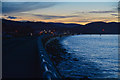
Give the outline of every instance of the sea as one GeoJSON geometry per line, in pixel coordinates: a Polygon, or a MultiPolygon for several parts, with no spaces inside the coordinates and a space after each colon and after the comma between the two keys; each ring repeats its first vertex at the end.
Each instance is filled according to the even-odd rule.
{"type": "Polygon", "coordinates": [[[117,78],[120,76],[118,75],[120,71],[119,68],[119,51],[118,53],[119,45],[118,47],[119,40],[119,36],[117,35],[75,35],[73,36],[64,37],[64,38],[60,43],[65,50],[66,48],[67,53],[62,57],[66,58],[66,59],[60,62],[57,66],[58,69],[61,75],[67,78],[67,77],[76,78],[86,77],[91,78],[117,78]]]}

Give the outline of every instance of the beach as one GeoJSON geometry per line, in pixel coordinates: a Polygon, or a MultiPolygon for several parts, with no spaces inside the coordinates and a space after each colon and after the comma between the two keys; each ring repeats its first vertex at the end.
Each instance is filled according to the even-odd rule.
{"type": "Polygon", "coordinates": [[[46,50],[50,57],[56,66],[60,61],[65,60],[65,58],[63,56],[67,53],[65,49],[61,47],[63,46],[60,44],[60,40],[61,41],[66,37],[55,37],[55,38],[49,41],[49,43],[47,43],[45,47],[46,47],[46,50]]]}

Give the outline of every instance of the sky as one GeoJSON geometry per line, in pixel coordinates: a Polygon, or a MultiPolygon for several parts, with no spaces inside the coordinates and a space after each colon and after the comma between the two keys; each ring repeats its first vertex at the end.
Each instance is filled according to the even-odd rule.
{"type": "Polygon", "coordinates": [[[119,2],[119,0],[2,0],[2,2],[29,2],[27,1],[32,2],[119,2]]]}
{"type": "Polygon", "coordinates": [[[17,0],[3,0],[2,5],[2,18],[9,19],[7,20],[22,21],[35,21],[33,22],[39,21],[48,22],[65,23],[71,23],[82,24],[84,25],[93,22],[101,21],[106,22],[118,22],[118,2],[112,2],[114,0],[109,0],[110,2],[103,2],[17,2],[17,0]],[[6,2],[8,1],[16,1],[14,2],[6,2]]]}

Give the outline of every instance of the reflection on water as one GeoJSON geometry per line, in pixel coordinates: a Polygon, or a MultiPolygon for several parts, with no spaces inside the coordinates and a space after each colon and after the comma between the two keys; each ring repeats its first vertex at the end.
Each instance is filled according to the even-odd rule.
{"type": "Polygon", "coordinates": [[[58,67],[61,74],[66,77],[74,77],[78,78],[82,76],[87,76],[93,78],[118,78],[118,35],[85,35],[78,35],[74,36],[71,36],[64,39],[61,43],[63,46],[67,51],[71,55],[67,54],[64,56],[67,60],[60,62],[58,66],[56,67],[58,67]]]}

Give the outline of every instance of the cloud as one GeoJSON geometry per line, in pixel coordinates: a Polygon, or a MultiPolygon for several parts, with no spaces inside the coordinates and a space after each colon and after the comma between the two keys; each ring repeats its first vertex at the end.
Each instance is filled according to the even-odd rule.
{"type": "Polygon", "coordinates": [[[9,13],[20,12],[33,10],[37,9],[48,8],[53,6],[59,3],[55,3],[51,2],[52,3],[44,2],[3,2],[2,5],[2,13],[9,13]]]}
{"type": "Polygon", "coordinates": [[[117,16],[118,16],[118,14],[112,14],[110,15],[117,16]]]}
{"type": "Polygon", "coordinates": [[[116,13],[116,11],[89,11],[91,12],[87,12],[90,13],[116,13]]]}
{"type": "Polygon", "coordinates": [[[51,19],[64,18],[68,18],[75,17],[79,17],[75,15],[71,16],[61,16],[49,15],[33,15],[35,16],[42,17],[40,18],[47,19],[51,19]]]}
{"type": "Polygon", "coordinates": [[[9,19],[17,19],[17,17],[11,16],[6,17],[9,19]]]}
{"type": "Polygon", "coordinates": [[[117,11],[113,10],[115,11],[95,11],[83,12],[76,12],[72,14],[79,14],[83,13],[81,14],[92,13],[117,13],[117,11]]]}
{"type": "Polygon", "coordinates": [[[88,12],[74,12],[71,14],[76,14],[77,15],[83,13],[81,14],[86,14],[88,12]]]}
{"type": "Polygon", "coordinates": [[[80,21],[74,21],[77,22],[89,22],[89,20],[82,20],[80,21]]]}

